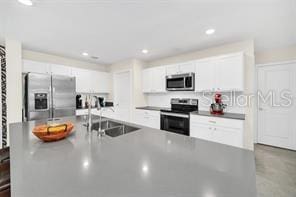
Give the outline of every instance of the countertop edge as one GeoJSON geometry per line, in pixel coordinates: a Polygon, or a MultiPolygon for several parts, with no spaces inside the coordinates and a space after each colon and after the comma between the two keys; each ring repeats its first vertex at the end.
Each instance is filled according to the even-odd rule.
{"type": "MultiPolygon", "coordinates": [[[[209,112],[210,111],[198,110],[200,111],[196,111],[189,113],[192,115],[196,115],[212,117],[222,118],[229,119],[241,120],[245,120],[245,114],[235,113],[227,113],[227,112],[222,115],[214,115],[209,112]]],[[[145,106],[141,107],[136,107],[136,109],[144,110],[159,111],[163,109],[168,109],[170,108],[163,107],[145,106]]]]}

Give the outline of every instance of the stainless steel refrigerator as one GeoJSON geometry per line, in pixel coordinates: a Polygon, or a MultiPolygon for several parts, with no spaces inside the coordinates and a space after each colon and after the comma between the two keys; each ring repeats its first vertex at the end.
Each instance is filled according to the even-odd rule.
{"type": "Polygon", "coordinates": [[[24,103],[25,107],[25,116],[24,120],[35,120],[53,118],[68,116],[74,116],[76,109],[76,82],[75,77],[66,76],[58,75],[54,75],[34,73],[29,73],[25,75],[24,82],[25,93],[24,97],[25,101],[24,103]]]}

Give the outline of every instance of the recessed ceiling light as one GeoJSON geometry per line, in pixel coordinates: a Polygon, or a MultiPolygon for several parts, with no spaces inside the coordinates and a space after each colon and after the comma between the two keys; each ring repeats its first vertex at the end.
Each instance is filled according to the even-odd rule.
{"type": "Polygon", "coordinates": [[[215,33],[215,29],[211,29],[213,28],[206,30],[206,32],[204,32],[208,35],[211,35],[215,33]]]}
{"type": "Polygon", "coordinates": [[[32,6],[33,4],[34,3],[30,0],[18,0],[18,2],[24,5],[28,6],[32,6]]]}
{"type": "Polygon", "coordinates": [[[90,55],[86,52],[83,52],[82,54],[83,56],[87,56],[90,55]]]}
{"type": "Polygon", "coordinates": [[[147,49],[143,49],[142,52],[142,53],[147,54],[149,51],[147,49]]]}

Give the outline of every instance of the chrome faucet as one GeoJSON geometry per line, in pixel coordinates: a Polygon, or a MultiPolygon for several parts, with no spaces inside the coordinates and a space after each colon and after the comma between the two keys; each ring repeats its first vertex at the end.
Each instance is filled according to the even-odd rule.
{"type": "MultiPolygon", "coordinates": [[[[97,107],[96,109],[100,112],[99,117],[99,127],[98,134],[99,136],[103,136],[105,134],[105,130],[102,129],[102,114],[104,109],[108,109],[106,108],[101,106],[101,104],[98,97],[96,96],[88,95],[88,98],[90,103],[88,107],[88,120],[87,131],[90,132],[92,131],[92,124],[93,126],[91,111],[91,107],[92,99],[94,98],[96,99],[97,107]]],[[[107,108],[110,109],[114,112],[114,109],[110,107],[107,108]]]]}

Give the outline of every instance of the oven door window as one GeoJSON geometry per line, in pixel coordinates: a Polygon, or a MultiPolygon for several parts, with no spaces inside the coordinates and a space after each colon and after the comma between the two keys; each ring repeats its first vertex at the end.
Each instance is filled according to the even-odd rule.
{"type": "Polygon", "coordinates": [[[161,129],[164,130],[172,132],[189,136],[189,118],[178,117],[165,115],[162,115],[161,120],[161,129]]]}
{"type": "Polygon", "coordinates": [[[167,88],[184,88],[184,78],[182,77],[178,78],[175,78],[167,79],[167,88]]]}

